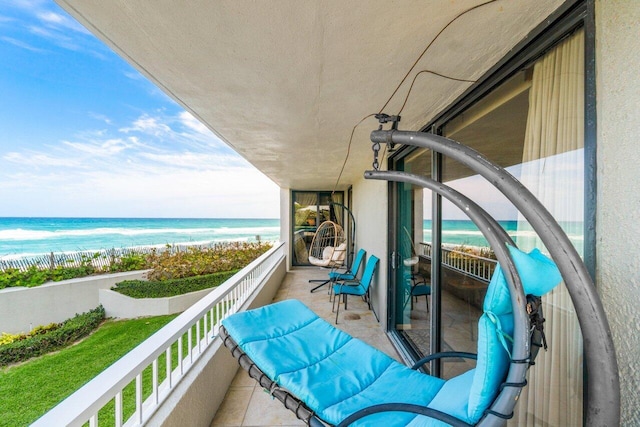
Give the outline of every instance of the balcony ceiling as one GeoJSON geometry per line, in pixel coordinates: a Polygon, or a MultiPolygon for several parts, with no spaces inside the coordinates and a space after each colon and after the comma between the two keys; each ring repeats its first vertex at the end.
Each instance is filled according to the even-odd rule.
{"type": "MultiPolygon", "coordinates": [[[[242,0],[155,1],[149,0],[55,0],[91,31],[207,126],[236,151],[282,187],[298,189],[333,189],[345,158],[352,129],[367,115],[379,112],[423,51],[449,22],[462,12],[487,0],[315,0],[246,1],[242,0]]],[[[465,14],[447,27],[427,51],[383,111],[389,114],[398,113],[415,73],[426,69],[461,79],[476,80],[561,4],[562,0],[499,0],[465,14]]],[[[423,73],[417,79],[402,115],[401,129],[416,131],[472,84],[423,73]]],[[[370,117],[357,127],[340,188],[344,188],[361,177],[372,161],[368,134],[378,123],[370,117]]]]}

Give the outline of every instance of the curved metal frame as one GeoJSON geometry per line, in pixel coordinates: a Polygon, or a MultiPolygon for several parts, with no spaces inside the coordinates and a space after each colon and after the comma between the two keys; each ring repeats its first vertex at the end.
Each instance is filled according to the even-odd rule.
{"type": "Polygon", "coordinates": [[[438,135],[416,132],[389,130],[376,130],[371,133],[371,141],[375,143],[391,143],[408,145],[430,149],[449,157],[465,165],[481,175],[505,195],[530,223],[545,245],[559,268],[568,290],[575,308],[583,336],[586,369],[588,373],[585,418],[585,422],[587,426],[618,425],[620,421],[620,392],[618,368],[612,337],[606,316],[595,286],[581,258],[558,223],[548,211],[525,186],[503,168],[491,162],[476,151],[453,140],[438,135]]]}
{"type": "Polygon", "coordinates": [[[385,171],[365,171],[365,178],[410,183],[424,188],[428,188],[446,198],[463,211],[477,226],[492,247],[505,276],[510,290],[514,319],[514,325],[512,359],[505,382],[511,384],[522,384],[521,386],[503,387],[487,414],[476,425],[490,425],[501,424],[505,421],[494,413],[503,414],[507,416],[511,414],[526,378],[529,363],[520,363],[530,358],[529,337],[529,319],[526,309],[526,300],[520,278],[507,248],[507,244],[515,246],[512,240],[496,220],[477,204],[465,196],[445,184],[437,182],[429,178],[403,172],[385,171]]]}

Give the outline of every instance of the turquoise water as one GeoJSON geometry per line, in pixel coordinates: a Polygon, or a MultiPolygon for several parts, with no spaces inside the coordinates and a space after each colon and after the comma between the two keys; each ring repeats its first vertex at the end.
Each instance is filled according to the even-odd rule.
{"type": "MultiPolygon", "coordinates": [[[[442,227],[442,240],[443,244],[472,246],[487,247],[489,244],[480,231],[471,221],[465,220],[444,220],[442,227]]],[[[514,242],[518,245],[536,238],[537,234],[533,230],[528,224],[513,220],[497,221],[514,240],[514,242]]],[[[582,254],[583,242],[583,222],[560,222],[560,225],[566,233],[578,251],[582,254]]],[[[423,227],[424,241],[431,241],[432,220],[425,220],[423,227]]]]}
{"type": "Polygon", "coordinates": [[[148,218],[0,218],[0,257],[7,259],[34,256],[56,252],[95,251],[114,248],[163,246],[167,244],[201,244],[230,241],[255,241],[259,235],[261,240],[275,241],[279,239],[279,219],[170,219],[148,218]]]}
{"type": "MultiPolygon", "coordinates": [[[[442,242],[445,244],[473,246],[489,246],[487,241],[479,230],[471,221],[465,220],[444,220],[442,227],[442,242]]],[[[517,232],[518,226],[518,221],[499,221],[500,225],[512,236],[517,232]]],[[[425,241],[431,241],[431,234],[432,220],[425,220],[423,228],[425,241]]]]}
{"type": "MultiPolygon", "coordinates": [[[[0,258],[8,259],[42,255],[55,252],[94,251],[114,248],[163,246],[167,244],[203,244],[233,241],[255,241],[259,236],[261,240],[279,241],[279,219],[176,219],[140,218],[0,218],[0,258]]],[[[488,246],[487,241],[471,221],[463,220],[444,220],[443,225],[443,243],[455,245],[488,246]]],[[[529,228],[518,227],[518,221],[500,221],[500,223],[518,244],[518,239],[530,238],[536,234],[529,228]]],[[[582,246],[582,223],[568,223],[562,225],[578,249],[582,246]]],[[[424,241],[431,241],[431,220],[424,220],[424,241]]]]}

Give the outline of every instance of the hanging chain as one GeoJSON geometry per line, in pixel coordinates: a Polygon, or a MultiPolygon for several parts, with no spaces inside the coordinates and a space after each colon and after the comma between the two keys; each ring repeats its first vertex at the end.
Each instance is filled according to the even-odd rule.
{"type": "MultiPolygon", "coordinates": [[[[382,130],[384,123],[392,122],[391,130],[397,130],[397,127],[400,120],[400,116],[390,116],[383,113],[379,113],[374,116],[380,123],[378,130],[382,130]]],[[[378,171],[380,166],[378,158],[380,149],[380,142],[374,142],[372,147],[374,154],[374,160],[372,165],[375,170],[378,171]]]]}
{"type": "Polygon", "coordinates": [[[380,142],[376,142],[372,145],[372,149],[374,153],[374,158],[372,166],[373,166],[374,170],[378,171],[379,169],[379,164],[378,157],[380,149],[380,142]]]}

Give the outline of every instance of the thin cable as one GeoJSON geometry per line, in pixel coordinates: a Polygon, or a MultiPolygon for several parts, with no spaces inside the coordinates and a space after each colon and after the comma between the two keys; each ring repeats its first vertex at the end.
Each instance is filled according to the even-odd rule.
{"type": "MultiPolygon", "coordinates": [[[[457,20],[464,15],[476,9],[498,1],[499,0],[490,0],[465,10],[454,17],[442,28],[425,48],[412,65],[378,113],[381,113],[388,105],[411,73],[425,54],[446,29],[457,20]]],[[[418,75],[425,73],[430,73],[449,80],[464,82],[475,83],[475,80],[460,79],[429,70],[422,70],[415,75],[398,115],[402,112],[407,103],[408,99],[418,75]]],[[[353,128],[351,134],[348,144],[346,156],[332,192],[332,198],[337,188],[349,158],[353,138],[356,128],[367,119],[376,114],[369,114],[361,119],[353,128]]],[[[383,153],[381,158],[383,163],[387,153],[387,144],[385,144],[383,153]]]]}
{"type": "Polygon", "coordinates": [[[451,77],[431,70],[421,70],[415,75],[410,86],[401,108],[396,115],[400,115],[404,109],[406,105],[413,88],[418,76],[424,73],[428,73],[444,78],[454,81],[461,82],[470,83],[474,83],[478,80],[471,80],[451,77]]]}
{"type": "Polygon", "coordinates": [[[375,116],[375,114],[369,114],[361,119],[353,128],[351,134],[348,144],[346,156],[339,174],[335,185],[331,195],[333,199],[333,195],[337,189],[339,183],[349,157],[353,138],[356,128],[363,122],[367,119],[371,117],[375,116]]]}
{"type": "Polygon", "coordinates": [[[479,4],[468,9],[464,11],[457,15],[446,24],[436,35],[432,40],[425,48],[405,75],[382,108],[380,109],[379,114],[384,110],[413,70],[417,65],[422,58],[430,48],[441,35],[451,24],[464,15],[476,9],[491,3],[498,1],[499,0],[489,0],[489,1],[479,4]]]}

